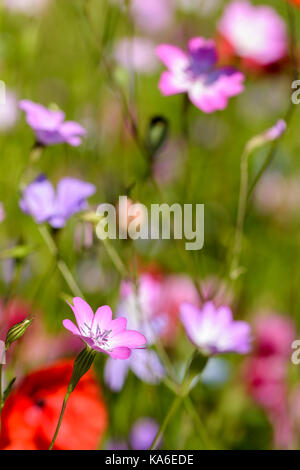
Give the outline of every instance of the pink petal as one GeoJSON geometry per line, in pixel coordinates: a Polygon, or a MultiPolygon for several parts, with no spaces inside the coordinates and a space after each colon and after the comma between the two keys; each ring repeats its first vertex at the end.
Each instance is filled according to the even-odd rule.
{"type": "Polygon", "coordinates": [[[110,337],[112,337],[121,332],[125,330],[127,325],[127,319],[124,317],[120,317],[113,320],[108,324],[106,329],[112,331],[110,337]]]}
{"type": "Polygon", "coordinates": [[[156,53],[159,58],[166,66],[169,70],[173,71],[184,70],[189,64],[189,59],[187,55],[184,51],[177,47],[172,45],[166,44],[160,44],[156,49],[156,53]]]}
{"type": "Polygon", "coordinates": [[[166,71],[161,74],[161,75],[158,87],[162,94],[166,96],[185,92],[189,89],[189,84],[188,80],[181,76],[176,75],[172,72],[166,71]]]}
{"type": "Polygon", "coordinates": [[[74,307],[71,306],[72,309],[76,318],[77,324],[80,330],[86,326],[91,327],[92,325],[93,320],[94,316],[93,312],[91,308],[87,302],[79,297],[74,297],[73,300],[74,307]]]}
{"type": "Polygon", "coordinates": [[[183,325],[185,329],[187,335],[190,339],[192,342],[196,343],[196,332],[198,331],[199,321],[201,317],[199,309],[197,308],[193,305],[189,303],[183,303],[180,307],[180,318],[183,325]]]}
{"type": "Polygon", "coordinates": [[[129,348],[125,347],[115,347],[112,352],[107,353],[114,359],[127,359],[129,358],[131,354],[131,350],[129,348]]]}
{"type": "Polygon", "coordinates": [[[79,330],[75,324],[70,320],[68,319],[64,319],[63,322],[63,326],[68,330],[75,335],[79,335],[80,336],[81,334],[79,330]]]}
{"type": "Polygon", "coordinates": [[[102,306],[97,309],[97,310],[93,319],[92,325],[92,329],[95,333],[98,325],[101,330],[106,330],[111,328],[108,328],[109,323],[111,323],[112,319],[112,312],[110,307],[108,306],[102,306]]]}
{"type": "Polygon", "coordinates": [[[111,339],[110,343],[113,347],[124,346],[131,348],[137,348],[146,344],[146,338],[140,333],[136,331],[132,330],[126,330],[117,334],[111,339]]]}

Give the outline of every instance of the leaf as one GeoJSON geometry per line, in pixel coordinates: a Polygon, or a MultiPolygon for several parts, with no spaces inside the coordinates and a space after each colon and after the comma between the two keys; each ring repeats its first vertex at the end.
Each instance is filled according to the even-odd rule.
{"type": "Polygon", "coordinates": [[[13,386],[16,380],[16,377],[14,377],[9,383],[3,394],[3,404],[8,397],[11,392],[13,386]]]}

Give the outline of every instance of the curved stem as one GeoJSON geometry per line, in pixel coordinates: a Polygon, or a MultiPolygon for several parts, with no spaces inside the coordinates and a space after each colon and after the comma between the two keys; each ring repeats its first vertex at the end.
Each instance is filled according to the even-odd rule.
{"type": "Polygon", "coordinates": [[[155,450],[156,447],[161,437],[165,431],[167,427],[169,422],[179,407],[183,399],[184,398],[180,395],[176,395],[174,399],[170,408],[163,422],[158,431],[152,444],[150,448],[150,450],[155,450]]]}
{"type": "Polygon", "coordinates": [[[61,426],[62,421],[65,411],[67,403],[69,397],[71,392],[69,391],[67,391],[66,395],[65,395],[61,411],[56,429],[52,440],[50,445],[49,450],[52,450],[56,440],[58,434],[61,426]]]}

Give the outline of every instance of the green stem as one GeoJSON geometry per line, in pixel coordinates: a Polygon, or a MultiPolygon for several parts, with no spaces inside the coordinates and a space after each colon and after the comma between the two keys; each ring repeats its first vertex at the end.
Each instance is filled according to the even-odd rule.
{"type": "Polygon", "coordinates": [[[58,254],[58,249],[54,241],[46,227],[47,226],[38,226],[39,230],[50,252],[54,257],[56,259],[56,263],[57,267],[61,273],[66,282],[73,294],[73,295],[78,296],[83,298],[84,296],[65,261],[60,258],[58,254]]]}
{"type": "Polygon", "coordinates": [[[163,422],[158,431],[152,444],[150,448],[150,450],[155,450],[158,443],[161,437],[164,433],[172,417],[176,412],[180,405],[184,397],[180,395],[176,395],[168,412],[163,422]]]}
{"type": "Polygon", "coordinates": [[[246,146],[241,158],[240,175],[240,186],[237,218],[232,259],[230,270],[230,278],[235,279],[238,273],[237,272],[239,264],[239,260],[241,251],[244,222],[246,213],[247,205],[248,178],[248,162],[249,152],[246,146]]]}
{"type": "Polygon", "coordinates": [[[184,399],[184,403],[188,412],[193,419],[198,429],[198,432],[202,441],[204,448],[204,449],[209,450],[213,449],[213,447],[207,435],[205,427],[200,417],[190,396],[188,394],[184,399]]]}
{"type": "Polygon", "coordinates": [[[58,434],[61,426],[62,421],[65,411],[67,403],[69,397],[71,392],[69,391],[67,391],[66,395],[65,395],[59,418],[55,432],[49,448],[49,450],[52,450],[56,440],[58,434]]]}
{"type": "Polygon", "coordinates": [[[114,265],[117,270],[123,278],[128,276],[128,272],[124,264],[119,255],[115,249],[111,244],[108,239],[103,239],[102,241],[105,249],[110,258],[114,265]]]}

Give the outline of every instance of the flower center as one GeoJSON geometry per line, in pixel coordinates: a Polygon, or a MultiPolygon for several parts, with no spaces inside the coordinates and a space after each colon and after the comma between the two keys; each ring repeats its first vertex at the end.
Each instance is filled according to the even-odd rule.
{"type": "Polygon", "coordinates": [[[84,326],[84,335],[87,336],[93,340],[95,345],[100,348],[108,351],[112,350],[112,348],[109,343],[109,336],[112,331],[113,330],[101,330],[98,324],[96,330],[97,331],[93,331],[91,327],[85,323],[84,326]]]}

